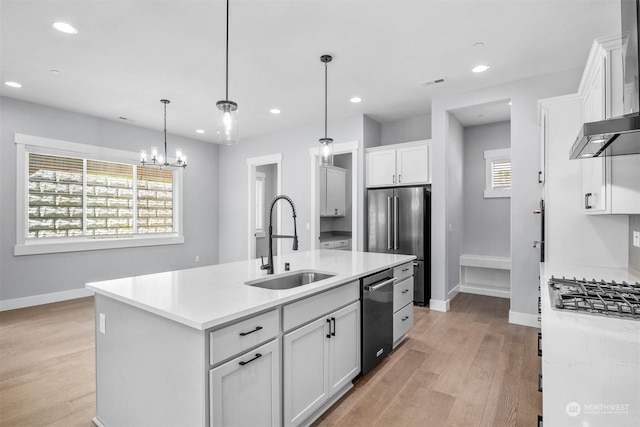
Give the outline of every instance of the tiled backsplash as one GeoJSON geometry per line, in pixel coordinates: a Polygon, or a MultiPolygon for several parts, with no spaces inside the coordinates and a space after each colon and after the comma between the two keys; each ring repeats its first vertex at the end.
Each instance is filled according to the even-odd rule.
{"type": "Polygon", "coordinates": [[[629,218],[629,267],[637,271],[640,271],[640,248],[633,245],[633,231],[640,231],[640,215],[630,215],[629,218]]]}

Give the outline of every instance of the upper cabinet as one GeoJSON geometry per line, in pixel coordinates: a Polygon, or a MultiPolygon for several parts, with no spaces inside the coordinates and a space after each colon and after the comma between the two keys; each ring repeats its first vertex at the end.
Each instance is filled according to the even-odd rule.
{"type": "MultiPolygon", "coordinates": [[[[579,160],[582,164],[582,182],[583,210],[585,214],[629,214],[640,213],[640,155],[589,158],[579,160]]],[[[593,122],[624,115],[623,95],[624,87],[623,64],[623,46],[620,36],[615,36],[598,39],[594,42],[580,86],[580,93],[583,98],[583,122],[593,122]]]]}
{"type": "Polygon", "coordinates": [[[366,187],[398,186],[427,184],[431,184],[430,156],[431,140],[413,142],[369,148],[366,151],[366,187]]]}
{"type": "Polygon", "coordinates": [[[320,217],[341,217],[345,216],[346,204],[346,170],[338,167],[323,167],[320,167],[320,217]]]}

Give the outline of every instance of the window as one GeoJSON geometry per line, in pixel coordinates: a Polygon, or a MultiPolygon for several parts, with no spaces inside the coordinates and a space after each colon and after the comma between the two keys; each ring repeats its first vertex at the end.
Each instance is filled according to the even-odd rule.
{"type": "Polygon", "coordinates": [[[256,199],[255,206],[255,237],[265,237],[265,173],[260,172],[256,172],[255,183],[255,195],[256,199]]]}
{"type": "Polygon", "coordinates": [[[488,150],[484,152],[485,163],[486,167],[486,173],[484,197],[487,198],[510,197],[511,189],[511,154],[510,149],[501,149],[497,150],[488,150]]]}
{"type": "Polygon", "coordinates": [[[182,243],[180,222],[182,170],[159,169],[137,165],[137,153],[16,134],[18,157],[17,217],[18,221],[16,255],[166,244],[182,243]]]}

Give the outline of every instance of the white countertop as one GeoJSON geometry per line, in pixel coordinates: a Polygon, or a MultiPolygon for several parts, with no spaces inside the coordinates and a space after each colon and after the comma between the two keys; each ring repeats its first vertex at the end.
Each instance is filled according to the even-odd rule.
{"type": "Polygon", "coordinates": [[[570,265],[558,263],[549,265],[542,263],[541,268],[542,324],[543,414],[544,427],[596,426],[609,427],[635,426],[640,425],[640,320],[552,309],[548,281],[551,276],[595,280],[638,282],[640,278],[625,269],[591,266],[570,265]]]}
{"type": "Polygon", "coordinates": [[[275,275],[284,273],[284,262],[290,262],[291,271],[306,270],[317,270],[336,274],[334,277],[292,289],[282,290],[271,290],[243,284],[245,282],[268,276],[265,271],[260,269],[260,259],[252,260],[103,281],[87,283],[86,287],[98,293],[197,329],[203,330],[234,320],[341,285],[388,267],[392,267],[413,260],[415,256],[332,250],[315,250],[317,251],[298,252],[274,257],[275,275]]]}

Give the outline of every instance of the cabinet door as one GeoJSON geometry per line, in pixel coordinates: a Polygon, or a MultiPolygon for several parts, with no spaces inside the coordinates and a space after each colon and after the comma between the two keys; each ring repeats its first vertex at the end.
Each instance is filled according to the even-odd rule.
{"type": "Polygon", "coordinates": [[[210,391],[210,426],[280,426],[280,375],[279,340],[274,340],[226,363],[211,370],[209,383],[210,391]]]}
{"type": "Polygon", "coordinates": [[[372,151],[366,153],[366,183],[367,187],[383,186],[387,186],[396,184],[396,149],[389,149],[391,150],[372,151]]]}
{"type": "Polygon", "coordinates": [[[326,216],[327,214],[327,167],[320,167],[319,187],[320,189],[320,216],[326,216]]]}
{"type": "Polygon", "coordinates": [[[583,208],[585,213],[590,214],[605,213],[607,206],[607,202],[606,193],[607,189],[606,182],[606,158],[589,158],[581,160],[583,173],[583,190],[584,204],[583,208]]]}
{"type": "Polygon", "coordinates": [[[326,216],[344,216],[345,212],[346,174],[344,170],[334,169],[326,169],[326,216]]]}
{"type": "Polygon", "coordinates": [[[430,146],[426,144],[415,146],[402,148],[398,148],[396,152],[396,159],[397,183],[401,185],[420,184],[430,183],[429,152],[430,146]]]}
{"type": "Polygon", "coordinates": [[[283,357],[284,375],[284,426],[298,425],[319,408],[329,398],[329,348],[328,337],[330,325],[330,321],[324,317],[284,335],[283,357]]]}
{"type": "Polygon", "coordinates": [[[331,337],[329,341],[329,354],[330,395],[339,390],[352,381],[354,377],[358,375],[361,369],[360,364],[360,302],[358,301],[330,315],[331,327],[331,337]]]}

